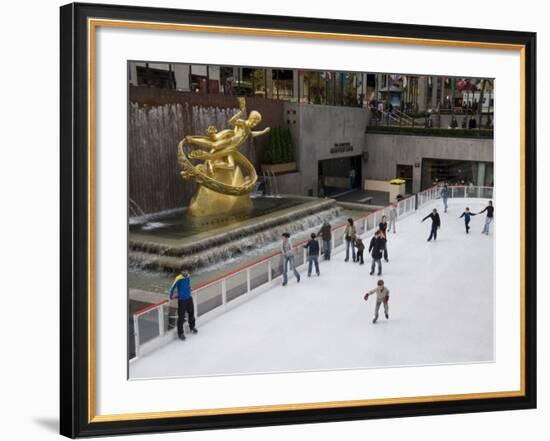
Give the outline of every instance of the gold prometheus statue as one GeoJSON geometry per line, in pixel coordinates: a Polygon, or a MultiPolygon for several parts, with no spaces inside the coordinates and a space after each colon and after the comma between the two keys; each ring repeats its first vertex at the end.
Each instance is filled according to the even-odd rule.
{"type": "Polygon", "coordinates": [[[189,213],[195,216],[206,216],[245,211],[251,207],[250,193],[254,188],[257,181],[257,174],[255,168],[245,156],[239,151],[239,147],[249,139],[265,134],[269,131],[269,127],[260,131],[251,130],[262,121],[260,112],[251,111],[248,119],[240,119],[246,112],[245,98],[241,96],[238,100],[240,110],[227,121],[231,128],[219,131],[213,126],[209,126],[205,135],[185,136],[178,145],[178,162],[182,170],[180,174],[184,180],[193,180],[198,184],[197,189],[189,204],[189,213]],[[185,145],[198,147],[187,155],[184,150],[185,145]],[[200,164],[194,165],[190,160],[203,160],[200,164]]]}

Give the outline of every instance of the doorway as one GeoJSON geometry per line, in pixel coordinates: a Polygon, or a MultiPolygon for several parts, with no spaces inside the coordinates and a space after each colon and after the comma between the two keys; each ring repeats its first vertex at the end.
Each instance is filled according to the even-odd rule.
{"type": "Polygon", "coordinates": [[[409,165],[397,164],[396,169],[396,177],[406,180],[405,188],[406,194],[412,194],[413,190],[413,166],[409,165]]]}
{"type": "Polygon", "coordinates": [[[347,191],[362,188],[362,156],[358,156],[344,157],[318,161],[318,170],[319,194],[326,196],[333,194],[338,194],[347,191]]]}

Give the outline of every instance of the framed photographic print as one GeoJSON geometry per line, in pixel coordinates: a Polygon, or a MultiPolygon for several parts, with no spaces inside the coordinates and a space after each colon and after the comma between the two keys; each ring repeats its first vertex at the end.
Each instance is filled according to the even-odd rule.
{"type": "Polygon", "coordinates": [[[72,3],[61,7],[61,434],[70,437],[287,424],[532,408],[536,406],[536,202],[535,33],[72,3]]]}

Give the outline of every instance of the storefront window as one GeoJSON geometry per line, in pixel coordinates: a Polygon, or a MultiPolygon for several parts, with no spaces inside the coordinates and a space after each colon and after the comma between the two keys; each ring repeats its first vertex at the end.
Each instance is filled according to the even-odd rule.
{"type": "Polygon", "coordinates": [[[460,161],[456,160],[428,159],[424,158],[422,162],[422,190],[443,182],[452,185],[467,185],[471,184],[477,186],[493,186],[493,162],[460,161]]]}

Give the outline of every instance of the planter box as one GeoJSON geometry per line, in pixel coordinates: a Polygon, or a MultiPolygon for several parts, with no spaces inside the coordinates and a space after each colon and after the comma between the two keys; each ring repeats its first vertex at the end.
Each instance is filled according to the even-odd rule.
{"type": "Polygon", "coordinates": [[[388,181],[372,180],[365,179],[362,187],[366,190],[380,191],[389,193],[389,198],[390,202],[394,202],[398,194],[405,195],[405,188],[406,184],[392,184],[388,181]]]}
{"type": "Polygon", "coordinates": [[[293,172],[297,170],[296,162],[290,162],[292,163],[269,164],[261,164],[261,171],[266,173],[270,173],[279,174],[284,173],[293,172]]]}

